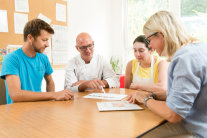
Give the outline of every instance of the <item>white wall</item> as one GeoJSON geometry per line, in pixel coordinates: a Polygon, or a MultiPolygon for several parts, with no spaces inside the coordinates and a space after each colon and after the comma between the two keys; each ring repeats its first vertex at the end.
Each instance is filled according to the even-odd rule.
{"type": "MultiPolygon", "coordinates": [[[[65,70],[63,69],[54,69],[54,73],[53,71],[52,75],[55,85],[55,91],[60,91],[64,89],[65,74],[65,70]]],[[[43,79],[41,88],[42,92],[46,92],[46,83],[45,79],[43,79]]]]}
{"type": "Polygon", "coordinates": [[[111,0],[112,9],[111,10],[111,25],[112,35],[112,39],[111,44],[112,42],[112,47],[110,49],[112,52],[114,56],[119,56],[123,55],[124,51],[124,21],[125,23],[124,16],[124,5],[123,1],[125,0],[111,0]]]}
{"type": "Polygon", "coordinates": [[[69,43],[69,58],[73,57],[73,56],[78,54],[78,53],[74,47],[75,45],[75,40],[77,35],[81,32],[88,32],[93,38],[95,42],[95,53],[101,54],[102,55],[107,59],[109,60],[112,55],[119,53],[123,51],[124,50],[119,47],[123,47],[123,39],[122,6],[122,1],[124,0],[69,0],[68,3],[68,15],[69,37],[68,35],[69,43]]]}

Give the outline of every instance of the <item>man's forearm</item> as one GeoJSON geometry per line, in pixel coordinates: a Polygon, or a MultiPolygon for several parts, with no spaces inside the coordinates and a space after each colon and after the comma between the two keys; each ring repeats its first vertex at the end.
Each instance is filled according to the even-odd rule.
{"type": "Polygon", "coordinates": [[[49,92],[54,92],[55,90],[55,85],[53,81],[49,82],[46,84],[46,91],[49,92]]]}
{"type": "Polygon", "coordinates": [[[165,93],[163,92],[154,92],[156,100],[158,100],[165,101],[166,99],[166,91],[165,93]]]}
{"type": "Polygon", "coordinates": [[[151,99],[152,100],[148,100],[147,103],[147,107],[152,111],[160,116],[164,118],[170,122],[175,123],[181,120],[183,118],[177,114],[177,113],[173,111],[166,105],[165,101],[159,101],[151,99]],[[160,110],[161,109],[163,110],[160,110]]]}
{"type": "Polygon", "coordinates": [[[87,89],[87,86],[85,85],[83,84],[85,83],[83,83],[79,85],[78,90],[78,91],[82,92],[86,90],[84,89],[87,89]]]}
{"type": "Polygon", "coordinates": [[[35,92],[24,90],[20,90],[17,92],[12,92],[15,94],[10,94],[10,96],[13,102],[27,102],[46,100],[53,100],[54,98],[54,94],[56,93],[52,92],[51,93],[39,92],[35,92]]]}

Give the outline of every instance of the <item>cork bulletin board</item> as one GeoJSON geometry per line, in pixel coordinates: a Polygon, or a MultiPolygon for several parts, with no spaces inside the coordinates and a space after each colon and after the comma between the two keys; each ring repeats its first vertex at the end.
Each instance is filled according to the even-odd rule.
{"type": "MultiPolygon", "coordinates": [[[[14,14],[17,13],[27,14],[28,16],[28,21],[32,19],[37,18],[40,13],[47,17],[47,18],[51,19],[50,25],[56,25],[63,26],[67,26],[67,1],[63,0],[28,0],[28,4],[29,10],[28,12],[21,12],[15,11],[15,0],[0,0],[0,10],[6,10],[7,12],[8,31],[9,32],[0,32],[0,49],[6,49],[7,45],[22,45],[23,43],[23,34],[19,34],[15,33],[14,20],[14,14]],[[66,5],[66,21],[57,21],[56,18],[56,4],[66,5]]],[[[0,68],[1,70],[1,66],[0,64],[0,68]]],[[[1,21],[1,16],[0,19],[1,21]]]]}

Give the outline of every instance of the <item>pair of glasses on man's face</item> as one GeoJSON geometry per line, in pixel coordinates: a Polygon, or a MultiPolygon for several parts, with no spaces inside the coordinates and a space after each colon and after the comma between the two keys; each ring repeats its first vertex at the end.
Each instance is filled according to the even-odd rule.
{"type": "Polygon", "coordinates": [[[90,44],[87,46],[78,46],[79,49],[83,51],[87,50],[88,49],[92,50],[94,46],[94,44],[90,44]]]}
{"type": "Polygon", "coordinates": [[[152,34],[145,38],[145,42],[149,45],[150,44],[150,40],[148,40],[149,38],[158,34],[158,32],[156,32],[152,34]]]}

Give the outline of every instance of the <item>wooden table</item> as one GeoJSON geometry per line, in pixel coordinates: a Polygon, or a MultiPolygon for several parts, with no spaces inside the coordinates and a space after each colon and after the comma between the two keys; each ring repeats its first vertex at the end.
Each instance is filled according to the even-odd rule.
{"type": "MultiPolygon", "coordinates": [[[[0,105],[0,137],[55,137],[69,137],[74,138],[78,137],[89,138],[117,138],[128,138],[135,137],[160,124],[164,119],[156,115],[147,109],[142,110],[138,111],[123,111],[103,112],[99,112],[99,111],[95,102],[106,101],[108,100],[89,99],[83,98],[81,97],[94,91],[92,90],[88,92],[81,92],[75,94],[74,100],[68,101],[49,101],[16,103],[8,105],[0,105]]],[[[114,93],[128,94],[135,91],[134,90],[113,88],[115,89],[104,89],[107,91],[105,92],[114,93]]]]}

